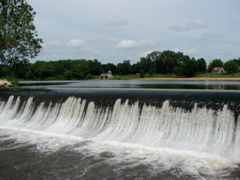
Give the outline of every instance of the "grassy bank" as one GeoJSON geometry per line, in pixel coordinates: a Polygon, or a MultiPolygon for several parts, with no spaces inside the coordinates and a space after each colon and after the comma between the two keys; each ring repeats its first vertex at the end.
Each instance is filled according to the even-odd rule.
{"type": "MultiPolygon", "coordinates": [[[[207,73],[205,74],[198,74],[195,76],[190,78],[193,78],[227,78],[240,78],[240,73],[231,74],[227,74],[211,73],[207,73]]],[[[144,78],[152,78],[150,79],[159,78],[163,78],[165,79],[170,78],[168,79],[176,78],[176,79],[180,78],[184,78],[185,77],[180,77],[175,74],[160,74],[148,75],[146,74],[144,78]]],[[[139,77],[141,76],[136,74],[124,75],[117,75],[113,74],[113,80],[125,80],[138,79],[142,79],[139,77]]],[[[1,79],[6,79],[14,85],[18,85],[18,83],[17,79],[11,78],[0,78],[1,79]]],[[[91,79],[95,79],[95,80],[99,79],[100,75],[95,75],[91,77],[93,78],[91,79]]],[[[57,79],[51,78],[53,79],[44,79],[47,80],[60,80],[62,79],[57,79]]],[[[190,79],[188,78],[187,78],[185,79],[190,79]]],[[[77,80],[76,78],[75,80],[77,80]]]]}
{"type": "MultiPolygon", "coordinates": [[[[131,74],[129,75],[113,75],[113,80],[126,80],[135,79],[139,79],[140,77],[140,75],[135,74],[131,74]]],[[[174,74],[167,74],[169,75],[161,74],[155,74],[153,75],[145,75],[145,78],[175,78],[178,77],[174,74]]],[[[94,76],[94,79],[99,79],[99,76],[94,76]]]]}
{"type": "MultiPolygon", "coordinates": [[[[194,77],[192,78],[240,78],[240,73],[230,74],[225,74],[211,73],[207,73],[205,74],[198,74],[194,77]]],[[[131,75],[113,75],[114,78],[112,79],[118,80],[122,80],[139,79],[140,77],[140,75],[133,74],[131,75]]],[[[145,78],[182,78],[184,77],[179,77],[174,74],[156,74],[152,75],[145,75],[144,79],[145,78]]],[[[96,76],[93,78],[98,79],[99,79],[99,76],[96,76]]]]}
{"type": "Polygon", "coordinates": [[[225,74],[221,73],[223,74],[217,73],[208,73],[206,74],[198,74],[194,77],[198,78],[196,77],[203,78],[201,77],[212,78],[240,78],[240,73],[229,74],[225,74]]]}

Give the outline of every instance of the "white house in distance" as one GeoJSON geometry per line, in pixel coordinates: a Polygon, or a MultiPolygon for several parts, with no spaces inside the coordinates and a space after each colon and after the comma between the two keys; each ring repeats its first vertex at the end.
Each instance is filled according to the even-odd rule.
{"type": "Polygon", "coordinates": [[[112,79],[113,78],[111,70],[110,70],[106,73],[104,73],[100,75],[100,79],[112,79]]]}
{"type": "Polygon", "coordinates": [[[222,67],[215,67],[212,69],[212,73],[226,73],[225,69],[222,67]]]}

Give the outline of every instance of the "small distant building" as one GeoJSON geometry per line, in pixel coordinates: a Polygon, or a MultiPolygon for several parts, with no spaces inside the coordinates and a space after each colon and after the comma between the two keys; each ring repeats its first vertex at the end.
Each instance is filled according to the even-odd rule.
{"type": "Polygon", "coordinates": [[[100,75],[100,79],[112,79],[113,78],[111,70],[110,70],[106,73],[104,73],[100,75]]]}
{"type": "Polygon", "coordinates": [[[226,73],[226,70],[222,67],[215,67],[212,69],[212,73],[226,73]]]}

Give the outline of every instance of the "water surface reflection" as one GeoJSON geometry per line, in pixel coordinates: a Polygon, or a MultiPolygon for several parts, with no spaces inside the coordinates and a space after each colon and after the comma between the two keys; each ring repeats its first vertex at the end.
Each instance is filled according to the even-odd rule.
{"type": "Polygon", "coordinates": [[[36,86],[38,88],[50,87],[52,88],[56,87],[61,88],[140,88],[161,89],[201,89],[212,90],[210,89],[217,90],[240,90],[240,82],[238,81],[221,81],[199,80],[196,81],[192,80],[82,80],[76,81],[78,80],[74,81],[22,81],[20,82],[20,86],[28,86],[32,87],[36,86]]]}

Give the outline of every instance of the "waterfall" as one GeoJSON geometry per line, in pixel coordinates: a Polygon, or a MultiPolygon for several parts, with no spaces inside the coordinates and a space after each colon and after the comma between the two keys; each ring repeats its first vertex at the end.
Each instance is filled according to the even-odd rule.
{"type": "Polygon", "coordinates": [[[23,130],[77,137],[79,138],[88,139],[105,142],[114,142],[138,145],[148,148],[166,148],[182,150],[208,153],[232,160],[240,160],[240,125],[233,111],[225,103],[221,109],[212,109],[205,106],[199,106],[198,102],[193,103],[191,110],[177,106],[171,105],[170,100],[164,100],[161,106],[157,106],[143,103],[141,106],[139,100],[129,104],[129,100],[116,99],[112,107],[107,104],[96,105],[94,101],[88,101],[79,97],[67,97],[64,101],[52,102],[53,101],[45,102],[44,100],[37,102],[34,97],[25,98],[9,96],[8,101],[0,101],[0,128],[15,128],[23,130]]]}

